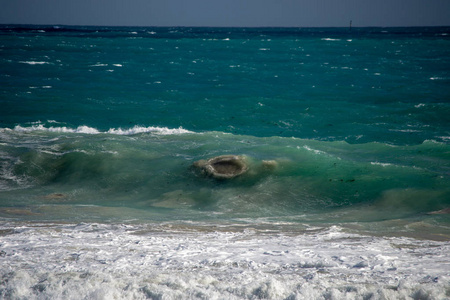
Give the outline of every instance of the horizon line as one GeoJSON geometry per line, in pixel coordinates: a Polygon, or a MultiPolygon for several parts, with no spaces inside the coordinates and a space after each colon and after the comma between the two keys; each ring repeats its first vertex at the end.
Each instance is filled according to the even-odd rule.
{"type": "Polygon", "coordinates": [[[106,27],[137,28],[135,27],[147,28],[151,27],[155,28],[353,28],[406,28],[443,27],[450,27],[450,25],[413,25],[391,26],[381,26],[377,25],[359,26],[354,26],[352,23],[351,27],[347,25],[348,26],[226,26],[194,25],[91,25],[85,25],[77,24],[79,25],[61,24],[43,24],[21,23],[0,23],[0,26],[29,26],[62,27],[106,27]]]}

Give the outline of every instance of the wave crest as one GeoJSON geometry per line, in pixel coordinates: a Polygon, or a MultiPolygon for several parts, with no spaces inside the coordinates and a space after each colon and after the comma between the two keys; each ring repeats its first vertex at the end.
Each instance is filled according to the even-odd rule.
{"type": "Polygon", "coordinates": [[[20,125],[15,126],[13,130],[17,132],[31,132],[40,131],[62,133],[72,133],[95,134],[104,134],[127,135],[131,135],[143,133],[149,133],[165,135],[179,134],[194,133],[181,127],[177,128],[157,127],[151,126],[147,127],[137,126],[127,129],[117,128],[111,128],[107,131],[101,131],[95,128],[83,125],[76,128],[72,128],[64,126],[60,127],[53,127],[55,126],[46,127],[41,124],[37,125],[33,125],[29,127],[24,127],[20,125]]]}

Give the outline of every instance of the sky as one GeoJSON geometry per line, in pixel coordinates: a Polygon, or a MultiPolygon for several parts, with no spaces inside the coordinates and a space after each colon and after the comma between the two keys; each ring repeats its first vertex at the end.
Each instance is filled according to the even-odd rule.
{"type": "Polygon", "coordinates": [[[26,24],[71,25],[126,26],[196,26],[257,27],[348,27],[351,19],[354,27],[379,26],[383,27],[400,26],[450,26],[450,0],[0,0],[0,24],[26,24]]]}

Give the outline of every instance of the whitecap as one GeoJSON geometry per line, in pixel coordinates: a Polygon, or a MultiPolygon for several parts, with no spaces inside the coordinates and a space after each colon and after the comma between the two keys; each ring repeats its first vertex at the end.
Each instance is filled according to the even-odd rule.
{"type": "Polygon", "coordinates": [[[136,126],[132,128],[128,129],[116,128],[111,128],[107,131],[103,132],[95,128],[83,125],[76,128],[72,128],[64,126],[62,127],[46,127],[41,124],[28,127],[24,127],[19,125],[15,126],[13,130],[17,132],[23,132],[28,133],[38,131],[52,132],[61,133],[71,133],[94,134],[103,134],[101,133],[120,135],[132,135],[142,133],[150,133],[164,135],[181,134],[190,133],[194,133],[181,127],[173,129],[165,127],[155,127],[151,126],[147,127],[136,126]]]}
{"type": "Polygon", "coordinates": [[[23,127],[19,125],[18,125],[14,127],[14,131],[21,132],[47,131],[48,132],[70,133],[78,133],[93,134],[97,134],[100,132],[96,129],[91,127],[85,126],[80,126],[74,129],[73,128],[63,127],[45,127],[45,126],[41,124],[39,125],[34,125],[30,127],[23,127]]]}
{"type": "Polygon", "coordinates": [[[390,163],[372,162],[371,161],[371,165],[376,165],[384,167],[392,166],[392,164],[390,163]]]}
{"type": "Polygon", "coordinates": [[[136,126],[130,129],[126,129],[118,128],[119,129],[112,128],[107,131],[107,133],[111,134],[122,135],[132,135],[142,133],[151,133],[165,135],[180,134],[189,133],[193,133],[192,131],[186,130],[181,127],[180,127],[176,129],[172,129],[165,127],[152,127],[154,126],[146,127],[136,126]]]}
{"type": "Polygon", "coordinates": [[[33,65],[37,65],[50,64],[49,62],[41,61],[19,61],[19,63],[21,63],[33,65]]]}
{"type": "Polygon", "coordinates": [[[450,142],[450,136],[437,136],[436,138],[442,139],[443,141],[450,142]]]}
{"type": "Polygon", "coordinates": [[[321,40],[328,41],[341,41],[341,39],[326,38],[322,38],[321,40]]]}
{"type": "Polygon", "coordinates": [[[411,133],[415,133],[422,132],[422,130],[406,129],[389,129],[389,131],[398,132],[411,133]]]}

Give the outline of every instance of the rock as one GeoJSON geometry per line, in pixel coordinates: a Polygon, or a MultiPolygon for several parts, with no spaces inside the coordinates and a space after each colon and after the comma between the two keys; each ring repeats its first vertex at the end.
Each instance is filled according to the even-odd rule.
{"type": "Polygon", "coordinates": [[[232,155],[224,155],[205,160],[201,160],[194,163],[194,166],[201,169],[207,174],[215,178],[222,179],[230,179],[238,176],[243,174],[247,172],[249,168],[244,156],[232,155]]]}
{"type": "Polygon", "coordinates": [[[49,194],[44,196],[43,198],[46,199],[62,199],[66,198],[66,195],[61,193],[52,193],[54,194],[49,194]]]}
{"type": "Polygon", "coordinates": [[[450,214],[450,207],[446,208],[436,211],[430,212],[427,214],[450,214]]]}

